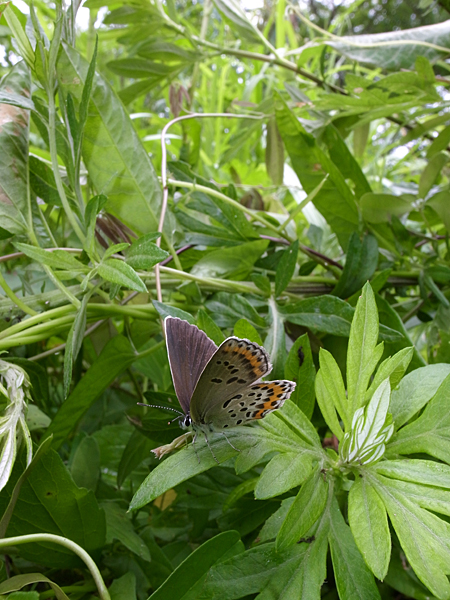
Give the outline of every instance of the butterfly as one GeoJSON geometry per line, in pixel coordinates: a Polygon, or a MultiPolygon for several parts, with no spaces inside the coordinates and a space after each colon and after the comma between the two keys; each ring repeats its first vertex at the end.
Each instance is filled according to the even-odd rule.
{"type": "Polygon", "coordinates": [[[257,344],[248,340],[230,336],[218,347],[204,332],[194,325],[175,317],[167,316],[164,323],[169,362],[175,390],[183,412],[180,416],[182,428],[194,431],[194,441],[198,432],[203,433],[209,446],[207,434],[220,432],[226,436],[226,431],[240,425],[263,418],[271,412],[281,407],[295,389],[295,383],[287,380],[261,381],[272,369],[269,357],[265,349],[257,344]]]}

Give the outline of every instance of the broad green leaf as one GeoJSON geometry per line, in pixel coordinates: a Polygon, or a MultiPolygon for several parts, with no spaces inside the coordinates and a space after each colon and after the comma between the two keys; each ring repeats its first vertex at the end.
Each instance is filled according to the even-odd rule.
{"type": "Polygon", "coordinates": [[[61,405],[44,437],[47,437],[53,434],[53,447],[58,448],[66,439],[68,435],[76,426],[78,422],[84,414],[116,377],[132,364],[136,356],[128,340],[122,336],[116,336],[107,343],[101,353],[81,379],[65,402],[61,405]]]}
{"type": "Polygon", "coordinates": [[[320,368],[316,376],[315,385],[316,399],[323,417],[331,432],[340,440],[344,438],[344,433],[341,427],[337,414],[335,404],[335,398],[332,393],[332,389],[327,386],[324,379],[320,368]]]}
{"type": "Polygon", "coordinates": [[[450,365],[444,364],[435,364],[417,369],[406,375],[401,381],[397,388],[393,389],[391,398],[390,411],[397,429],[403,425],[431,400],[436,393],[439,387],[450,373],[450,365]]]}
{"type": "Polygon", "coordinates": [[[365,563],[356,545],[349,526],[345,522],[335,498],[332,503],[330,514],[330,530],[329,539],[334,573],[339,597],[343,599],[362,600],[380,600],[380,596],[373,577],[365,563]]]}
{"type": "Polygon", "coordinates": [[[388,585],[408,598],[416,600],[436,600],[436,598],[430,595],[429,591],[417,578],[411,569],[405,569],[405,565],[403,552],[399,549],[393,549],[389,569],[384,581],[388,585]]]}
{"type": "Polygon", "coordinates": [[[141,279],[137,274],[133,268],[124,262],[118,259],[107,259],[106,261],[99,264],[97,268],[99,275],[104,279],[112,283],[120,285],[126,289],[130,289],[141,292],[147,292],[147,288],[141,279]]]}
{"type": "Polygon", "coordinates": [[[224,292],[220,292],[214,295],[212,299],[206,302],[206,307],[213,315],[214,320],[219,327],[224,328],[228,327],[233,328],[235,323],[241,318],[245,318],[256,327],[267,327],[266,321],[246,298],[239,294],[229,294],[224,292]]]}
{"type": "Polygon", "coordinates": [[[409,482],[416,482],[422,485],[433,486],[448,489],[450,489],[450,466],[431,460],[405,458],[402,460],[393,460],[383,461],[374,466],[377,472],[387,477],[409,482]]]}
{"type": "MultiPolygon", "coordinates": [[[[297,545],[282,552],[277,552],[273,543],[267,543],[248,550],[213,567],[207,577],[204,590],[208,598],[227,600],[233,600],[268,590],[272,593],[265,597],[269,599],[282,598],[282,590],[290,580],[292,576],[301,565],[308,548],[306,544],[297,545]]],[[[298,594],[295,598],[299,598],[298,594]]]]}
{"type": "Polygon", "coordinates": [[[62,250],[58,250],[50,251],[37,247],[22,243],[16,242],[15,247],[20,251],[37,262],[44,264],[56,269],[61,269],[71,271],[75,273],[87,273],[90,268],[79,261],[69,252],[62,250]]]}
{"type": "Polygon", "coordinates": [[[362,475],[360,479],[356,479],[350,490],[348,503],[348,517],[351,530],[356,543],[368,567],[378,579],[384,580],[388,569],[391,550],[391,539],[385,506],[376,491],[362,475]]]}
{"type": "Polygon", "coordinates": [[[343,422],[346,430],[350,429],[351,421],[352,417],[351,410],[346,394],[342,374],[333,356],[325,349],[321,348],[319,353],[320,371],[323,385],[327,388],[327,398],[331,399],[343,422]]]}
{"type": "MultiPolygon", "coordinates": [[[[29,111],[10,104],[0,103],[0,144],[1,148],[0,159],[0,213],[1,227],[14,234],[24,234],[31,228],[31,209],[28,196],[28,159],[29,111]]],[[[0,82],[0,93],[7,91],[28,99],[31,92],[31,83],[29,71],[23,62],[18,62],[0,82]]],[[[11,9],[6,9],[5,17],[8,13],[11,19],[17,19],[11,9]]],[[[27,41],[28,41],[19,23],[17,24],[27,41]]]]}
{"type": "Polygon", "coordinates": [[[76,449],[70,464],[70,471],[77,486],[91,490],[95,493],[100,476],[100,452],[97,440],[91,436],[86,436],[81,440],[76,449]]]}
{"type": "Polygon", "coordinates": [[[430,590],[433,594],[440,598],[450,598],[450,585],[446,575],[450,567],[450,526],[443,520],[416,505],[399,492],[390,486],[390,480],[378,476],[374,484],[386,507],[390,519],[408,561],[418,577],[430,590]]]}
{"type": "Polygon", "coordinates": [[[283,183],[284,165],[284,148],[282,139],[278,130],[275,118],[271,117],[269,120],[267,126],[267,131],[265,161],[267,171],[274,185],[280,185],[283,183]]]}
{"type": "Polygon", "coordinates": [[[377,309],[373,292],[370,284],[366,284],[363,289],[362,294],[358,302],[353,319],[351,328],[347,358],[347,375],[348,401],[351,414],[364,403],[365,395],[370,378],[383,352],[383,345],[377,345],[379,326],[377,309]]]}
{"type": "Polygon", "coordinates": [[[324,179],[328,173],[328,178],[313,199],[313,203],[325,218],[333,231],[338,237],[340,244],[345,250],[352,233],[358,230],[358,213],[354,196],[338,168],[319,146],[313,135],[307,132],[303,126],[280,97],[278,96],[275,103],[275,109],[278,128],[295,171],[306,193],[313,191],[324,179]]]}
{"type": "Polygon", "coordinates": [[[224,335],[220,329],[213,320],[204,309],[199,309],[197,317],[197,326],[208,335],[208,337],[214,341],[219,346],[225,339],[224,335]]]}
{"type": "MultiPolygon", "coordinates": [[[[104,79],[96,73],[93,82],[91,96],[82,145],[83,159],[95,188],[99,194],[105,194],[108,198],[108,210],[135,231],[143,233],[157,230],[161,194],[155,171],[145,150],[123,106],[104,79]]],[[[81,102],[90,64],[72,48],[66,45],[60,54],[57,67],[60,82],[66,94],[70,92],[75,101],[81,102]]]]}
{"type": "Polygon", "coordinates": [[[441,174],[443,168],[449,160],[447,153],[441,152],[433,155],[432,157],[423,171],[419,183],[419,188],[418,193],[420,198],[425,198],[436,181],[441,174]]]}
{"type": "Polygon", "coordinates": [[[390,194],[380,193],[367,193],[361,197],[360,201],[363,217],[366,222],[375,224],[386,223],[390,221],[392,216],[399,217],[412,211],[412,202],[410,196],[395,196],[390,194]]]}
{"type": "Polygon", "coordinates": [[[157,246],[154,242],[156,234],[150,233],[133,242],[131,246],[125,251],[126,263],[134,269],[148,270],[169,256],[169,253],[157,246]]]}
{"type": "MultiPolygon", "coordinates": [[[[89,552],[101,549],[105,541],[105,516],[92,492],[76,486],[69,472],[56,452],[51,450],[42,456],[23,484],[7,531],[8,536],[23,535],[34,533],[51,533],[69,538],[89,552]]],[[[70,550],[60,545],[40,543],[20,545],[19,554],[26,559],[55,568],[78,567],[81,560],[70,550]]],[[[12,477],[4,489],[0,502],[0,511],[4,513],[18,476],[23,468],[22,461],[17,461],[12,477]]]]}
{"type": "Polygon", "coordinates": [[[255,263],[266,250],[269,243],[268,240],[260,240],[245,243],[235,246],[209,252],[205,257],[200,259],[191,269],[191,273],[200,277],[216,277],[229,278],[237,280],[243,280],[248,276],[255,263]]]}
{"type": "Polygon", "coordinates": [[[306,451],[302,452],[297,450],[296,452],[281,453],[272,458],[264,470],[255,488],[255,497],[258,499],[265,499],[274,497],[282,494],[303,483],[308,477],[312,468],[312,455],[306,451]]]}
{"type": "Polygon", "coordinates": [[[306,534],[320,517],[325,508],[328,494],[328,483],[321,472],[317,467],[310,475],[304,483],[292,504],[281,527],[277,536],[276,544],[277,550],[282,551],[290,546],[300,542],[301,538],[306,534]]]}
{"type": "Polygon", "coordinates": [[[420,27],[413,29],[408,29],[384,33],[370,34],[351,36],[342,36],[337,40],[326,40],[325,43],[352,60],[359,61],[372,66],[395,70],[406,69],[413,69],[417,57],[424,56],[433,63],[449,53],[434,46],[440,46],[446,48],[450,48],[450,21],[440,23],[420,27]]]}
{"type": "Polygon", "coordinates": [[[275,297],[278,297],[285,289],[289,283],[294,273],[298,255],[298,240],[296,240],[288,249],[284,250],[283,254],[278,264],[275,279],[275,297]]]}
{"type": "Polygon", "coordinates": [[[113,540],[117,540],[132,552],[144,560],[150,562],[151,559],[148,547],[136,532],[130,519],[127,515],[125,510],[121,508],[116,502],[103,502],[101,506],[105,512],[106,520],[106,544],[112,544],[113,540]]]}
{"type": "MultiPolygon", "coordinates": [[[[53,172],[51,166],[32,155],[29,155],[29,162],[30,184],[35,194],[47,204],[57,206],[61,206],[61,200],[57,189],[53,172]]],[[[63,183],[64,190],[69,201],[73,200],[73,195],[70,189],[63,183]]]]}
{"type": "Polygon", "coordinates": [[[273,541],[276,537],[295,499],[295,495],[284,500],[283,500],[279,509],[273,513],[265,523],[258,536],[258,543],[264,543],[268,541],[273,541]]]}
{"type": "Polygon", "coordinates": [[[192,315],[181,309],[167,305],[163,303],[153,300],[153,304],[162,319],[168,316],[176,317],[186,321],[191,324],[195,324],[195,320],[192,315]]]}
{"type": "Polygon", "coordinates": [[[241,484],[237,485],[228,496],[223,506],[223,509],[225,512],[231,508],[241,498],[247,494],[252,493],[254,490],[259,478],[257,477],[253,478],[244,480],[241,484]]]}
{"type": "Polygon", "coordinates": [[[245,319],[241,319],[235,323],[233,334],[239,338],[244,338],[256,343],[262,346],[262,341],[260,336],[258,332],[253,325],[252,325],[245,319]]]}
{"type": "Polygon", "coordinates": [[[388,358],[381,363],[369,388],[366,393],[365,402],[367,403],[370,399],[375,391],[386,378],[389,378],[391,388],[395,391],[411,361],[414,350],[413,348],[406,348],[396,353],[393,357],[388,358]]]}
{"type": "Polygon", "coordinates": [[[375,237],[371,235],[366,235],[361,242],[357,233],[355,231],[350,238],[347,250],[347,255],[345,265],[341,276],[337,284],[332,293],[338,297],[347,298],[360,289],[374,274],[378,261],[378,245],[375,237]]]}
{"type": "Polygon", "coordinates": [[[273,366],[273,370],[271,374],[273,378],[279,379],[283,377],[286,358],[286,337],[283,317],[278,310],[278,306],[274,300],[270,298],[269,303],[269,307],[271,319],[271,324],[264,342],[264,346],[270,357],[273,366]]]}
{"type": "Polygon", "coordinates": [[[284,317],[286,321],[307,327],[316,330],[339,336],[348,337],[350,330],[350,325],[354,314],[354,310],[348,303],[334,296],[320,296],[318,297],[304,299],[296,302],[292,302],[282,307],[279,307],[279,311],[284,317]]]}
{"type": "Polygon", "coordinates": [[[298,406],[309,420],[313,414],[315,399],[315,390],[314,386],[315,382],[316,372],[312,355],[308,334],[304,334],[297,339],[289,352],[285,365],[284,377],[297,383],[294,392],[290,395],[290,400],[298,406]]]}
{"type": "Polygon", "coordinates": [[[130,571],[117,579],[114,579],[108,590],[112,600],[136,600],[136,577],[134,573],[130,571]]]}
{"type": "Polygon", "coordinates": [[[450,376],[447,376],[419,418],[399,430],[392,439],[388,446],[389,453],[403,454],[418,453],[426,453],[448,463],[450,454],[450,438],[448,431],[450,424],[450,376]]]}
{"type": "MultiPolygon", "coordinates": [[[[38,583],[47,583],[51,588],[57,600],[69,600],[67,596],[58,585],[49,579],[45,575],[38,573],[17,575],[7,579],[7,580],[0,583],[0,595],[9,594],[26,586],[38,583]]],[[[17,600],[21,599],[16,595],[17,600]]],[[[14,596],[10,595],[8,597],[12,598],[14,596]]],[[[23,600],[26,600],[25,596],[23,600]]],[[[33,600],[31,597],[29,600],[33,600]]]]}
{"type": "Polygon", "coordinates": [[[205,542],[192,553],[187,559],[183,561],[167,579],[150,597],[153,600],[165,600],[169,598],[172,600],[180,600],[187,599],[190,595],[191,590],[196,589],[204,580],[208,572],[214,565],[223,561],[227,556],[235,554],[242,556],[243,546],[237,531],[226,531],[219,534],[205,542]]]}

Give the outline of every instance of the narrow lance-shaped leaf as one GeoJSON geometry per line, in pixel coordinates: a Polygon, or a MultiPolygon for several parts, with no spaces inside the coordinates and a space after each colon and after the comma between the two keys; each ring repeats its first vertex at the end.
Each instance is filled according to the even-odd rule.
{"type": "Polygon", "coordinates": [[[299,244],[297,239],[289,248],[284,251],[277,268],[275,280],[275,296],[277,297],[282,293],[289,283],[294,273],[298,255],[299,244]]]}

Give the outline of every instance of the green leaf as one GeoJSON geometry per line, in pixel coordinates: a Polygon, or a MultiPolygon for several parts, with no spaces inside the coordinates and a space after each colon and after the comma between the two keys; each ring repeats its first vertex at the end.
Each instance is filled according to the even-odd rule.
{"type": "Polygon", "coordinates": [[[434,47],[439,46],[446,48],[450,46],[450,23],[446,21],[441,23],[414,28],[384,33],[347,36],[342,36],[337,40],[324,40],[325,43],[352,60],[359,61],[372,66],[399,71],[401,69],[414,69],[416,58],[423,56],[433,63],[443,57],[449,52],[434,47]]]}
{"type": "Polygon", "coordinates": [[[82,487],[91,490],[95,493],[100,476],[100,452],[97,440],[91,436],[86,436],[81,440],[76,449],[70,464],[70,470],[75,483],[78,487],[82,487]]]}
{"type": "MultiPolygon", "coordinates": [[[[95,73],[82,144],[83,159],[95,189],[108,197],[108,210],[135,231],[143,233],[157,230],[158,217],[161,199],[160,187],[151,162],[123,106],[104,79],[95,73]]],[[[82,101],[86,81],[88,77],[89,65],[72,47],[65,46],[59,57],[57,66],[59,79],[65,93],[70,93],[77,102],[82,101]]]]}
{"type": "Polygon", "coordinates": [[[447,376],[419,418],[402,428],[392,439],[388,447],[389,453],[404,454],[426,453],[448,463],[450,455],[450,437],[447,432],[450,425],[450,376],[447,376]]]}
{"type": "Polygon", "coordinates": [[[329,539],[334,573],[339,597],[343,599],[362,600],[380,600],[380,596],[373,577],[365,563],[356,545],[350,529],[344,520],[335,498],[332,503],[330,514],[330,532],[329,539]]]}
{"type": "Polygon", "coordinates": [[[84,296],[79,309],[76,314],[75,318],[67,336],[66,346],[64,356],[64,376],[63,380],[64,384],[64,398],[66,398],[69,391],[72,375],[72,368],[82,346],[86,327],[87,313],[87,304],[90,298],[91,294],[87,292],[84,296]]]}
{"type": "Polygon", "coordinates": [[[279,96],[276,97],[275,108],[277,125],[292,163],[293,168],[299,178],[303,188],[308,194],[320,185],[328,173],[328,177],[312,200],[315,206],[322,214],[333,231],[337,236],[341,245],[345,250],[353,232],[358,230],[358,214],[354,196],[347,184],[344,177],[337,167],[317,143],[313,135],[306,130],[294,114],[279,96]]]}
{"type": "Polygon", "coordinates": [[[113,543],[113,540],[117,540],[132,552],[141,558],[145,561],[150,562],[151,558],[148,547],[135,531],[132,523],[125,510],[121,509],[115,502],[103,502],[101,506],[105,512],[106,520],[106,543],[109,544],[113,543]]]}
{"type": "Polygon", "coordinates": [[[408,421],[431,400],[438,390],[439,387],[450,373],[450,365],[444,364],[436,364],[422,367],[411,372],[403,378],[397,388],[392,390],[390,410],[397,430],[408,421]]]}
{"type": "Polygon", "coordinates": [[[255,497],[258,499],[265,499],[274,497],[282,494],[303,483],[308,477],[311,471],[313,457],[306,451],[298,451],[279,454],[272,458],[264,470],[255,488],[255,497]]]}
{"type": "Polygon", "coordinates": [[[90,198],[86,206],[84,218],[85,220],[86,232],[86,241],[85,248],[87,253],[91,256],[95,246],[95,231],[97,216],[105,206],[108,200],[106,196],[102,194],[90,198]]]}
{"type": "Polygon", "coordinates": [[[58,448],[64,441],[84,414],[116,377],[132,364],[136,356],[128,340],[122,336],[116,336],[107,343],[98,357],[81,379],[66,401],[61,405],[44,437],[47,437],[53,434],[53,447],[58,448]]]}
{"type": "Polygon", "coordinates": [[[297,383],[296,388],[290,397],[291,401],[295,403],[302,411],[308,419],[311,419],[313,413],[315,400],[315,390],[314,386],[315,382],[316,372],[312,355],[308,334],[304,334],[297,339],[289,352],[285,365],[284,377],[297,383]]]}
{"type": "Polygon", "coordinates": [[[446,165],[449,159],[448,154],[444,152],[434,154],[423,171],[419,183],[419,191],[418,189],[419,198],[425,198],[440,175],[444,166],[446,165]]]}
{"type": "Polygon", "coordinates": [[[320,369],[317,374],[315,381],[315,391],[318,405],[327,425],[332,433],[340,440],[344,438],[344,433],[342,429],[336,412],[335,403],[335,399],[332,393],[332,388],[330,389],[325,382],[323,376],[321,369],[320,369]]]}
{"type": "Polygon", "coordinates": [[[405,570],[404,553],[399,549],[394,549],[392,555],[388,573],[384,581],[388,585],[408,598],[412,598],[415,600],[436,600],[430,594],[429,590],[418,580],[411,569],[405,570]]]}
{"type": "MultiPolygon", "coordinates": [[[[8,594],[29,585],[37,583],[47,583],[51,588],[57,600],[69,600],[68,597],[57,584],[53,582],[44,575],[39,573],[32,573],[28,574],[17,575],[7,579],[7,580],[0,583],[0,595],[8,594]]],[[[7,597],[13,598],[13,594],[7,597]]],[[[17,600],[21,599],[16,595],[17,600]]],[[[26,600],[25,596],[23,600],[26,600]]],[[[33,600],[31,597],[29,600],[33,600]]]]}
{"type": "MultiPolygon", "coordinates": [[[[23,483],[8,529],[8,536],[23,535],[34,533],[50,533],[69,538],[90,553],[103,547],[105,540],[105,516],[92,492],[76,486],[70,474],[57,453],[51,450],[43,455],[23,483]]],[[[72,551],[60,545],[39,542],[20,546],[19,552],[24,559],[54,568],[78,567],[81,561],[72,551]]],[[[18,461],[13,471],[12,477],[3,491],[0,501],[0,510],[3,514],[18,476],[25,466],[18,461]]]]}
{"type": "Polygon", "coordinates": [[[158,589],[150,596],[151,600],[165,600],[169,598],[172,600],[182,600],[191,597],[190,593],[194,588],[200,590],[204,580],[211,567],[231,554],[241,555],[243,548],[237,531],[226,531],[219,534],[205,542],[192,553],[188,558],[184,560],[158,589]]]}
{"type": "Polygon", "coordinates": [[[272,295],[271,294],[271,284],[269,278],[265,275],[257,273],[252,273],[250,276],[254,284],[268,296],[272,295]]]}
{"type": "Polygon", "coordinates": [[[299,245],[297,239],[289,248],[284,251],[278,264],[275,279],[275,296],[278,297],[285,289],[289,283],[294,273],[298,255],[298,249],[299,245]]]}
{"type": "Polygon", "coordinates": [[[239,281],[247,278],[255,263],[266,250],[269,243],[269,240],[259,240],[257,241],[247,242],[239,245],[209,252],[205,257],[200,259],[191,269],[191,273],[197,276],[206,278],[211,277],[218,277],[234,279],[239,281]]]}
{"type": "Polygon", "coordinates": [[[324,511],[328,495],[328,489],[329,485],[322,473],[320,469],[316,468],[305,481],[290,508],[277,536],[276,545],[278,551],[282,551],[292,545],[299,543],[302,537],[308,532],[324,511]]]}
{"type": "Polygon", "coordinates": [[[136,575],[131,571],[114,580],[108,589],[109,595],[110,593],[111,600],[136,600],[136,575]]]}
{"type": "Polygon", "coordinates": [[[146,286],[131,266],[118,259],[107,259],[106,261],[98,265],[98,274],[104,279],[118,285],[122,286],[126,289],[130,289],[141,292],[147,292],[146,286]]]}
{"type": "Polygon", "coordinates": [[[208,335],[208,337],[214,341],[218,346],[225,340],[225,336],[220,329],[213,320],[204,309],[199,309],[197,317],[197,326],[208,335]]]}
{"type": "Polygon", "coordinates": [[[9,27],[18,45],[19,51],[29,68],[33,68],[35,63],[34,52],[26,33],[15,13],[12,6],[7,5],[5,9],[2,12],[9,27]]]}
{"type": "Polygon", "coordinates": [[[390,480],[386,479],[379,475],[374,484],[386,507],[390,519],[407,559],[417,576],[430,590],[433,594],[440,598],[450,598],[450,585],[446,575],[450,567],[450,552],[449,548],[450,534],[450,526],[446,522],[429,512],[419,507],[390,485],[390,480]]]}
{"type": "Polygon", "coordinates": [[[282,139],[278,130],[275,118],[271,117],[267,124],[267,132],[265,158],[266,169],[274,185],[280,185],[283,183],[284,167],[284,148],[282,139]]]}
{"type": "Polygon", "coordinates": [[[71,271],[75,273],[87,273],[90,269],[79,261],[69,252],[62,250],[47,251],[41,248],[22,243],[16,242],[15,247],[29,257],[38,262],[49,266],[56,269],[61,269],[71,271]]]}
{"type": "Polygon", "coordinates": [[[160,302],[153,300],[153,304],[162,319],[164,319],[168,316],[176,317],[186,321],[191,324],[195,324],[195,320],[193,316],[189,313],[179,308],[170,306],[160,302]]]}
{"type": "Polygon", "coordinates": [[[130,437],[126,447],[122,455],[119,466],[117,476],[117,486],[120,488],[126,479],[143,461],[149,457],[151,450],[156,444],[143,435],[139,431],[135,430],[130,437]]]}
{"type": "Polygon", "coordinates": [[[346,394],[344,383],[341,372],[333,356],[325,349],[321,348],[319,353],[320,369],[323,384],[327,389],[327,398],[331,399],[343,422],[346,430],[350,429],[352,417],[351,410],[346,394]]]}
{"type": "Polygon", "coordinates": [[[350,326],[354,313],[354,309],[346,302],[334,296],[324,296],[309,298],[287,304],[278,308],[279,312],[283,315],[286,321],[307,327],[313,330],[322,331],[334,335],[348,337],[350,333],[350,326]]]}
{"type": "Polygon", "coordinates": [[[245,319],[241,319],[235,323],[234,330],[234,335],[239,338],[243,338],[256,343],[262,346],[262,341],[260,336],[258,332],[253,325],[252,325],[245,319]]]}
{"type": "Polygon", "coordinates": [[[350,490],[348,503],[348,515],[349,523],[354,539],[367,565],[376,577],[383,581],[387,573],[390,559],[391,547],[391,539],[385,507],[377,492],[361,474],[360,479],[356,479],[350,490]]]}
{"type": "Polygon", "coordinates": [[[432,486],[441,488],[450,489],[450,466],[435,461],[420,459],[409,459],[382,461],[375,466],[376,471],[386,477],[408,482],[416,482],[424,486],[432,486]]]}
{"type": "Polygon", "coordinates": [[[380,193],[374,193],[370,192],[363,195],[360,200],[360,204],[364,220],[369,223],[378,224],[390,222],[392,216],[399,217],[412,211],[412,200],[410,196],[395,196],[390,194],[380,193]]]}
{"type": "MultiPolygon", "coordinates": [[[[29,111],[10,104],[0,104],[0,146],[2,150],[0,154],[0,216],[2,228],[14,234],[24,234],[31,228],[31,209],[29,205],[27,184],[28,164],[28,153],[29,111]]],[[[1,81],[0,93],[7,91],[28,99],[31,92],[31,83],[29,71],[23,62],[18,62],[1,81]]],[[[17,21],[18,27],[29,44],[21,26],[11,9],[6,8],[4,15],[14,22],[17,21]]]]}
{"type": "MultiPolygon", "coordinates": [[[[30,183],[34,193],[46,203],[55,206],[62,206],[60,197],[57,189],[53,172],[51,166],[30,154],[29,160],[30,183]]],[[[63,182],[63,186],[69,201],[72,199],[73,195],[68,187],[63,182]]]]}
{"type": "Polygon", "coordinates": [[[206,302],[206,307],[213,315],[214,320],[220,328],[233,327],[238,319],[245,318],[252,324],[257,327],[267,327],[266,321],[249,302],[246,298],[238,294],[230,294],[223,292],[219,292],[213,296],[213,299],[206,302]]]}
{"type": "Polygon", "coordinates": [[[245,12],[241,7],[239,0],[214,0],[214,3],[220,13],[222,13],[225,18],[230,24],[231,30],[239,32],[239,36],[249,41],[255,42],[259,41],[259,36],[258,36],[254,26],[247,16],[245,12]]]}
{"type": "Polygon", "coordinates": [[[159,247],[154,243],[155,235],[160,235],[158,234],[151,233],[141,237],[132,243],[132,244],[125,253],[126,261],[132,268],[146,270],[151,268],[169,256],[169,253],[159,247]]]}
{"type": "Polygon", "coordinates": [[[348,245],[346,262],[341,276],[337,284],[332,293],[337,296],[347,298],[360,289],[364,284],[368,280],[373,276],[378,262],[378,245],[375,237],[368,235],[364,236],[362,244],[358,235],[355,231],[351,237],[348,245]]]}
{"type": "Polygon", "coordinates": [[[396,353],[393,357],[390,357],[381,363],[369,388],[366,393],[365,402],[366,403],[370,400],[374,392],[385,379],[389,378],[391,389],[394,389],[400,382],[411,361],[414,350],[413,348],[406,348],[396,353]]]}
{"type": "Polygon", "coordinates": [[[347,375],[348,401],[351,414],[364,403],[365,395],[370,378],[383,352],[383,345],[377,345],[379,326],[377,309],[373,292],[368,282],[364,287],[356,308],[351,327],[347,358],[347,375]]]}

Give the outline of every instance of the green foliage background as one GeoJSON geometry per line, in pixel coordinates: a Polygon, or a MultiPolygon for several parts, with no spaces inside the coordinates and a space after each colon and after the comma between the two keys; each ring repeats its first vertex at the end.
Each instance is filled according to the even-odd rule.
{"type": "Polygon", "coordinates": [[[450,25],[447,1],[422,0],[413,11],[407,2],[269,2],[251,12],[235,0],[184,2],[86,0],[81,10],[89,11],[85,28],[75,25],[80,3],[0,3],[1,80],[0,85],[0,298],[2,359],[25,369],[32,383],[28,420],[36,455],[28,469],[24,452],[18,455],[9,483],[0,492],[0,528],[2,549],[0,593],[13,598],[111,598],[115,600],[313,599],[450,598],[450,439],[448,419],[450,412],[449,83],[450,25]],[[218,345],[231,334],[264,344],[274,364],[273,376],[298,382],[290,402],[258,424],[229,432],[238,454],[220,435],[210,440],[220,467],[202,439],[159,460],[150,450],[172,444],[180,432],[166,412],[138,407],[139,402],[177,407],[160,322],[166,315],[180,316],[204,330],[218,345]],[[44,535],[62,536],[84,548],[96,562],[106,586],[103,590],[79,556],[44,535]]]}

